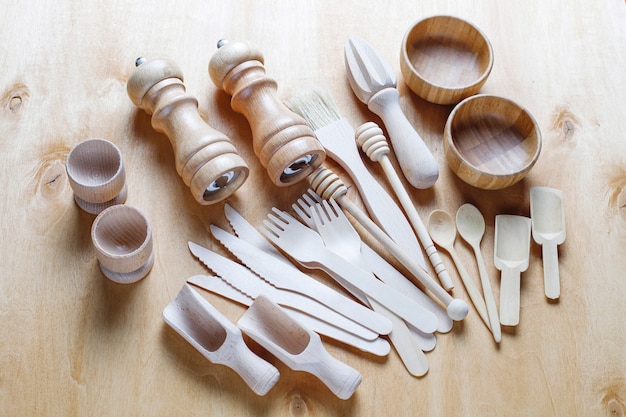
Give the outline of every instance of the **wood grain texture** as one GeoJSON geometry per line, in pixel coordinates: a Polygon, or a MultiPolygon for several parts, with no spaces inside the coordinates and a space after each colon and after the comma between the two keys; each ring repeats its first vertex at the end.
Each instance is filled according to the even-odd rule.
{"type": "MultiPolygon", "coordinates": [[[[624,136],[626,73],[626,6],[622,0],[580,1],[437,1],[345,2],[229,2],[199,1],[155,3],[112,0],[88,5],[78,2],[4,2],[0,22],[0,174],[4,182],[0,199],[0,414],[10,416],[46,415],[375,416],[385,415],[550,416],[610,416],[626,414],[626,333],[624,327],[626,216],[626,142],[624,136]],[[198,98],[200,113],[231,139],[250,168],[249,179],[228,202],[257,226],[273,205],[285,210],[306,190],[306,183],[277,189],[255,157],[247,119],[231,110],[229,97],[214,86],[206,70],[219,38],[250,39],[264,52],[267,71],[279,84],[279,95],[286,97],[303,85],[326,85],[349,122],[356,127],[374,116],[351,92],[343,65],[343,45],[350,34],[367,36],[399,73],[400,43],[405,29],[417,19],[437,14],[455,14],[482,28],[492,44],[495,56],[493,71],[480,92],[504,96],[524,105],[536,118],[543,135],[543,152],[531,172],[520,183],[499,191],[476,190],[460,180],[445,166],[442,144],[443,127],[451,108],[422,101],[400,81],[401,106],[443,168],[433,189],[409,191],[423,219],[436,207],[452,212],[469,201],[485,215],[487,231],[481,247],[487,260],[493,255],[494,217],[498,214],[529,215],[529,187],[541,185],[563,190],[568,236],[560,248],[561,298],[549,304],[543,295],[541,247],[532,244],[530,265],[522,280],[520,326],[504,330],[499,348],[487,337],[476,313],[439,338],[436,349],[428,354],[430,373],[419,379],[408,374],[396,354],[380,360],[326,341],[329,353],[361,372],[364,381],[348,401],[339,400],[315,377],[291,371],[257,346],[251,346],[279,369],[282,378],[265,398],[257,398],[231,369],[213,365],[165,324],[160,315],[188,277],[206,272],[188,253],[188,240],[221,251],[206,229],[212,222],[227,229],[222,205],[200,206],[177,175],[169,139],[151,129],[149,116],[132,105],[125,90],[137,56],[168,56],[184,70],[187,90],[198,98]],[[156,262],[149,275],[128,287],[108,281],[100,272],[89,235],[94,217],[76,207],[63,162],[73,145],[92,136],[114,141],[124,155],[129,204],[143,211],[152,223],[156,262]]],[[[243,308],[203,292],[234,323],[243,313],[243,308]]],[[[498,271],[488,263],[494,293],[499,297],[498,271]]],[[[471,248],[457,248],[466,265],[473,265],[471,248]]],[[[461,286],[446,254],[442,255],[460,291],[461,286]]]]}

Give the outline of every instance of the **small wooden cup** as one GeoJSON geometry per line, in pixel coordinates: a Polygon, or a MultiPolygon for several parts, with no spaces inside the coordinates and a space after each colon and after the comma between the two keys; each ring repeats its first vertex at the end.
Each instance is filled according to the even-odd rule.
{"type": "Polygon", "coordinates": [[[436,104],[455,104],[465,98],[477,93],[486,81],[493,65],[493,49],[488,39],[478,28],[466,21],[452,16],[433,16],[417,22],[408,29],[402,41],[400,64],[404,80],[411,90],[423,99],[436,104]]]}
{"type": "Polygon", "coordinates": [[[133,283],[143,278],[152,268],[154,260],[152,234],[150,224],[142,212],[137,209],[127,205],[115,205],[104,210],[97,216],[92,226],[91,235],[101,270],[106,277],[118,283],[133,283]]]}
{"type": "Polygon", "coordinates": [[[457,176],[467,183],[478,188],[489,190],[501,189],[517,183],[528,173],[538,159],[542,144],[540,131],[534,118],[522,107],[508,99],[489,95],[477,95],[468,98],[459,103],[450,114],[444,129],[444,151],[448,165],[457,176]]]}
{"type": "Polygon", "coordinates": [[[125,203],[127,196],[127,191],[124,164],[122,154],[116,145],[104,139],[95,138],[83,141],[76,145],[69,153],[66,162],[66,170],[70,185],[74,192],[75,201],[80,208],[89,213],[96,215],[110,206],[125,203]]]}

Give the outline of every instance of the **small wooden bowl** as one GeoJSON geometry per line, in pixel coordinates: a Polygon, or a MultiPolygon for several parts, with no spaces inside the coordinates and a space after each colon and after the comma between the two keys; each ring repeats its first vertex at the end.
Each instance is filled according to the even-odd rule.
{"type": "Polygon", "coordinates": [[[485,82],[493,67],[493,49],[485,35],[475,26],[461,19],[450,16],[433,16],[417,22],[408,29],[402,41],[400,64],[404,80],[411,90],[423,99],[436,104],[455,104],[467,97],[476,94],[485,82]]]}
{"type": "Polygon", "coordinates": [[[88,213],[97,215],[106,208],[116,204],[122,204],[126,201],[127,195],[123,157],[118,147],[111,142],[104,139],[95,138],[82,141],[71,150],[66,159],[66,169],[70,185],[74,193],[74,199],[78,206],[88,213]]]}
{"type": "Polygon", "coordinates": [[[523,108],[508,99],[489,95],[476,95],[463,100],[453,110],[449,116],[444,129],[444,151],[448,165],[457,176],[467,183],[478,188],[489,190],[501,189],[513,185],[522,179],[534,165],[539,156],[542,144],[540,131],[534,118],[523,108]]]}
{"type": "Polygon", "coordinates": [[[92,226],[91,235],[101,271],[105,276],[113,281],[126,284],[135,282],[143,278],[151,269],[154,263],[152,233],[149,222],[142,212],[135,208],[127,205],[116,205],[103,210],[96,218],[92,226]]]}

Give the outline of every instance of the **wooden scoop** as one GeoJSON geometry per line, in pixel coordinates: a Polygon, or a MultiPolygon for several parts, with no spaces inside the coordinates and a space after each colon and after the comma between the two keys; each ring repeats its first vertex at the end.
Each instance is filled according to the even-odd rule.
{"type": "Polygon", "coordinates": [[[311,373],[320,379],[338,397],[344,400],[350,398],[361,382],[362,378],[359,372],[331,356],[325,349],[318,335],[295,320],[276,304],[262,295],[257,297],[250,307],[237,323],[240,328],[249,336],[292,369],[311,373]]]}
{"type": "Polygon", "coordinates": [[[500,310],[500,321],[503,326],[516,326],[519,322],[520,298],[520,274],[528,268],[529,260],[531,225],[530,217],[512,215],[496,215],[495,220],[494,266],[501,271],[500,310]]]}
{"type": "Polygon", "coordinates": [[[258,395],[264,395],[275,385],[279,378],[279,371],[272,365],[252,352],[245,343],[240,330],[205,299],[200,296],[189,284],[185,284],[175,299],[169,303],[162,313],[164,321],[178,333],[212,363],[221,364],[231,368],[240,375],[251,389],[258,395]]]}
{"type": "Polygon", "coordinates": [[[534,241],[542,246],[542,252],[545,294],[549,299],[558,299],[560,295],[560,282],[557,246],[565,241],[566,233],[565,220],[562,191],[551,188],[535,186],[530,189],[530,205],[532,228],[532,234],[534,241]]]}

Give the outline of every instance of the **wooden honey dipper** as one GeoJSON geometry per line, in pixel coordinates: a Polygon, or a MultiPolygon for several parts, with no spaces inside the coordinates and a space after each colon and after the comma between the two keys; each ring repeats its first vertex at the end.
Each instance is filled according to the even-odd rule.
{"type": "Polygon", "coordinates": [[[233,110],[244,115],[251,126],[254,151],[270,177],[277,186],[287,186],[304,179],[322,164],[326,156],[325,151],[304,119],[287,108],[277,96],[277,82],[266,76],[263,55],[256,46],[249,42],[243,41],[228,42],[222,39],[218,44],[218,50],[211,58],[208,69],[211,78],[215,85],[231,96],[231,106],[233,110]]]}
{"type": "Polygon", "coordinates": [[[391,162],[387,155],[391,152],[382,130],[375,122],[366,122],[359,127],[355,133],[357,143],[362,150],[373,162],[378,162],[381,166],[385,175],[406,213],[414,230],[426,252],[432,265],[444,287],[449,290],[454,287],[453,283],[429,234],[409,196],[391,162]]]}
{"type": "Polygon", "coordinates": [[[196,98],[186,93],[182,72],[176,64],[168,60],[162,59],[147,60],[139,57],[136,62],[137,67],[129,79],[127,85],[127,92],[132,102],[152,116],[151,123],[154,129],[168,136],[174,151],[177,171],[191,191],[197,202],[204,205],[214,204],[230,196],[243,184],[249,173],[249,168],[227,136],[207,124],[198,113],[198,102],[196,98]]]}
{"type": "Polygon", "coordinates": [[[433,295],[437,299],[446,306],[446,312],[452,320],[459,321],[465,318],[469,309],[467,303],[460,299],[455,299],[447,292],[403,249],[396,243],[353,202],[347,196],[348,189],[340,178],[328,168],[321,166],[308,178],[310,185],[317,194],[326,200],[333,198],[342,208],[348,212],[375,238],[433,295]]]}

